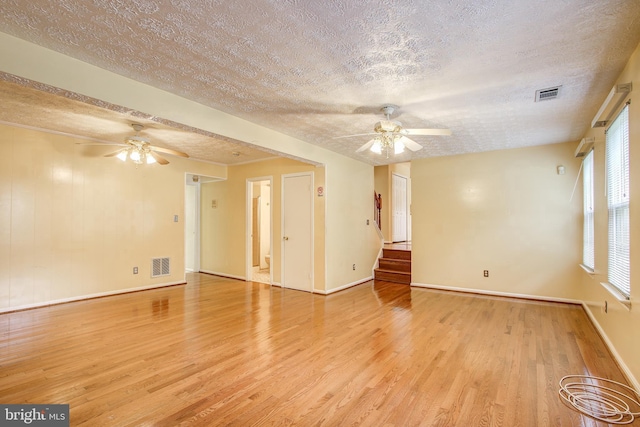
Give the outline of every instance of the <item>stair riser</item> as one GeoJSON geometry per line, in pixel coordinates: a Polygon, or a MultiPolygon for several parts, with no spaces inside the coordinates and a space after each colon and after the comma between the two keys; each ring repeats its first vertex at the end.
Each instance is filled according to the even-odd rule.
{"type": "Polygon", "coordinates": [[[409,251],[403,250],[383,249],[383,258],[392,259],[396,259],[411,260],[411,252],[409,251]]]}
{"type": "Polygon", "coordinates": [[[378,280],[387,281],[396,283],[409,284],[411,283],[411,274],[396,273],[383,271],[375,271],[375,279],[378,280]]]}
{"type": "Polygon", "coordinates": [[[379,261],[379,266],[381,269],[398,271],[401,272],[406,272],[411,273],[411,263],[407,261],[403,260],[399,260],[382,258],[379,261]]]}

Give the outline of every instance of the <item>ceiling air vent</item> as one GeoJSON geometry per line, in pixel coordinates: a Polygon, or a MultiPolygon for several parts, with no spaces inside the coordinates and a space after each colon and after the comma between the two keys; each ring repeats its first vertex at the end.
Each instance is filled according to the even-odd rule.
{"type": "Polygon", "coordinates": [[[554,87],[537,90],[535,94],[535,102],[554,99],[558,97],[561,86],[558,86],[554,87]]]}

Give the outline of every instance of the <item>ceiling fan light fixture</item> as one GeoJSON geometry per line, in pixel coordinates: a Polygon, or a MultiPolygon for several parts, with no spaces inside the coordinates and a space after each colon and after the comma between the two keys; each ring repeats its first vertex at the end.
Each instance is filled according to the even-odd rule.
{"type": "Polygon", "coordinates": [[[149,153],[147,153],[145,154],[146,164],[151,164],[156,163],[156,159],[149,153]]]}
{"type": "Polygon", "coordinates": [[[136,164],[141,164],[142,162],[142,160],[140,152],[137,150],[132,150],[129,156],[130,159],[136,164]]]}
{"type": "Polygon", "coordinates": [[[380,140],[378,139],[376,139],[370,149],[373,152],[377,154],[381,154],[382,152],[382,144],[380,140]]]}
{"type": "Polygon", "coordinates": [[[128,154],[128,149],[127,151],[126,149],[119,152],[116,157],[122,161],[124,162],[127,160],[128,154]]]}

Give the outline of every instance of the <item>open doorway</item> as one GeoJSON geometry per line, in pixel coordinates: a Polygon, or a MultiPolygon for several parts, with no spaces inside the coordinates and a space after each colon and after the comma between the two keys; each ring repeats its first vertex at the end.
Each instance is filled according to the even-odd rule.
{"type": "Polygon", "coordinates": [[[272,177],[263,177],[261,178],[253,178],[247,180],[247,272],[246,274],[247,280],[270,284],[272,283],[272,265],[271,261],[272,247],[272,177]]]}

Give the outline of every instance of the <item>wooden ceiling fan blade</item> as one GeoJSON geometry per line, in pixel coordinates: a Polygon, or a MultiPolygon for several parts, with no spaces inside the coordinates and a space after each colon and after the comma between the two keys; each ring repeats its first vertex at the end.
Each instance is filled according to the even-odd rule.
{"type": "Polygon", "coordinates": [[[155,146],[149,146],[148,148],[153,151],[159,152],[172,155],[177,156],[188,158],[188,154],[174,150],[155,146]]]}
{"type": "Polygon", "coordinates": [[[77,142],[76,145],[87,146],[115,146],[115,147],[119,146],[124,147],[128,146],[128,144],[120,143],[100,142],[77,142]]]}
{"type": "Polygon", "coordinates": [[[432,129],[404,129],[404,134],[409,135],[437,136],[450,136],[452,133],[450,129],[438,129],[434,128],[432,129]]]}
{"type": "Polygon", "coordinates": [[[416,142],[405,136],[402,136],[399,141],[407,148],[412,151],[417,151],[423,148],[421,145],[416,142]]]}
{"type": "Polygon", "coordinates": [[[169,161],[167,160],[163,157],[153,151],[149,151],[148,153],[158,164],[163,165],[169,164],[169,161]]]}
{"type": "Polygon", "coordinates": [[[332,139],[350,138],[351,137],[364,136],[375,135],[378,133],[364,133],[360,134],[344,135],[343,136],[333,137],[332,139]]]}
{"type": "Polygon", "coordinates": [[[376,138],[372,139],[363,145],[358,149],[357,148],[356,153],[358,153],[366,150],[370,148],[374,143],[376,139],[374,139],[376,138]]]}

